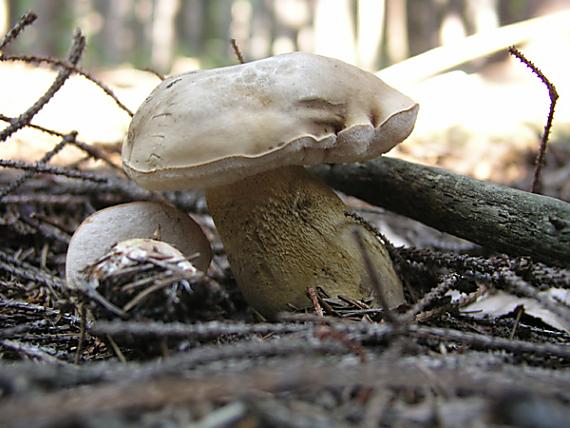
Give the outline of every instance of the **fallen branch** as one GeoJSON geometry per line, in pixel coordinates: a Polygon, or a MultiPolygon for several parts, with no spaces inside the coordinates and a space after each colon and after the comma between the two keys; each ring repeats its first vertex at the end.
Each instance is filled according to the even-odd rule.
{"type": "Polygon", "coordinates": [[[378,77],[392,85],[398,87],[418,82],[468,62],[491,54],[507,48],[508,46],[521,44],[543,33],[548,30],[565,31],[570,15],[570,11],[565,10],[548,15],[531,19],[471,35],[456,43],[435,48],[385,68],[375,73],[378,77]]]}
{"type": "Polygon", "coordinates": [[[501,252],[514,255],[528,255],[539,261],[566,267],[570,266],[570,204],[554,198],[530,193],[495,184],[485,182],[452,173],[439,168],[425,166],[387,157],[382,157],[362,164],[321,166],[314,169],[328,184],[342,191],[389,210],[409,217],[442,231],[447,232],[501,252]]]}

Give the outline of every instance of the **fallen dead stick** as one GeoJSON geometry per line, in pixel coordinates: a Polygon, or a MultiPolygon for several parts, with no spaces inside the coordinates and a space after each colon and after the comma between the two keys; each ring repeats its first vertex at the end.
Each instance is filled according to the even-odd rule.
{"type": "Polygon", "coordinates": [[[437,229],[469,240],[489,248],[512,255],[530,255],[535,260],[570,268],[570,204],[560,200],[470,178],[438,168],[425,166],[387,157],[383,157],[361,164],[320,166],[313,169],[327,183],[341,191],[392,211],[414,219],[437,229]]]}
{"type": "Polygon", "coordinates": [[[465,63],[491,54],[506,48],[509,46],[527,42],[532,39],[548,33],[553,40],[558,34],[567,32],[570,11],[564,10],[552,14],[530,19],[501,27],[477,33],[450,45],[441,46],[407,59],[378,71],[376,75],[393,86],[398,87],[417,82],[451,69],[465,63]]]}

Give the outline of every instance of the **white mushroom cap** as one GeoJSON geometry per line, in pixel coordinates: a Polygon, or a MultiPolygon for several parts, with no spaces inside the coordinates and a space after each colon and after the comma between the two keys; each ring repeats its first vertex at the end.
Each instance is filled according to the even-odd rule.
{"type": "Polygon", "coordinates": [[[192,264],[199,270],[205,272],[209,266],[212,256],[210,245],[199,225],[185,213],[171,206],[162,203],[144,201],[116,205],[96,212],[87,218],[76,230],[70,241],[66,258],[66,280],[69,287],[76,288],[80,284],[82,271],[107,253],[115,244],[136,238],[160,240],[172,246],[183,254],[187,258],[192,257],[192,264]]]}
{"type": "Polygon", "coordinates": [[[196,187],[204,188],[226,184],[245,177],[286,165],[311,165],[321,163],[347,163],[373,158],[387,151],[406,138],[413,129],[418,109],[417,104],[373,75],[341,61],[307,53],[295,52],[235,66],[186,73],[166,79],[156,88],[140,107],[132,120],[122,152],[124,170],[137,182],[148,189],[169,190],[196,187]]]}

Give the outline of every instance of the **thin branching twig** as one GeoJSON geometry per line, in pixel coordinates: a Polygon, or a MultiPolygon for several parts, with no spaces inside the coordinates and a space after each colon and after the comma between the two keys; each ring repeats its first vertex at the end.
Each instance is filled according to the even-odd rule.
{"type": "MultiPolygon", "coordinates": [[[[11,124],[0,132],[0,141],[4,141],[15,132],[29,124],[33,118],[52,98],[63,85],[73,72],[68,67],[60,70],[53,82],[44,95],[39,98],[30,108],[23,113],[11,124]]],[[[85,46],[85,39],[79,30],[75,31],[72,44],[67,60],[71,64],[75,66],[80,59],[85,46]]]]}
{"type": "Polygon", "coordinates": [[[72,195],[64,194],[60,195],[44,194],[39,194],[36,193],[32,194],[27,194],[7,195],[2,198],[2,202],[5,204],[22,205],[28,205],[32,204],[48,206],[57,206],[55,205],[69,206],[83,204],[87,202],[88,198],[83,195],[72,195]]]}
{"type": "Polygon", "coordinates": [[[499,284],[504,283],[508,291],[510,291],[514,294],[517,294],[534,299],[542,306],[564,320],[570,328],[570,308],[562,302],[552,300],[538,293],[538,290],[530,285],[519,276],[507,268],[503,267],[498,269],[495,275],[499,284]]]}
{"type": "Polygon", "coordinates": [[[22,30],[26,27],[30,25],[37,19],[37,15],[32,12],[28,12],[22,16],[19,20],[5,35],[0,43],[0,50],[2,50],[9,44],[16,39],[22,30]]]}
{"type": "Polygon", "coordinates": [[[362,236],[359,230],[355,228],[353,231],[353,235],[359,249],[367,272],[376,297],[384,311],[384,317],[388,322],[397,326],[401,325],[399,318],[392,311],[388,303],[382,286],[380,277],[373,264],[370,255],[367,250],[362,236]]]}
{"type": "Polygon", "coordinates": [[[240,64],[244,64],[245,63],[244,58],[238,45],[236,39],[232,38],[231,41],[231,43],[234,53],[236,56],[240,64]]]}
{"type": "Polygon", "coordinates": [[[57,59],[48,57],[43,57],[31,55],[11,55],[9,56],[1,56],[0,61],[18,61],[33,64],[48,64],[58,68],[67,70],[72,73],[80,75],[92,82],[102,90],[106,94],[113,99],[118,106],[131,117],[135,114],[116,96],[111,88],[88,72],[71,63],[57,59]]]}
{"type": "Polygon", "coordinates": [[[117,321],[109,322],[100,320],[89,328],[89,333],[101,336],[108,335],[114,336],[119,335],[129,335],[143,337],[156,337],[189,338],[204,340],[218,339],[231,336],[235,337],[255,335],[266,336],[271,334],[276,335],[282,335],[311,330],[312,325],[293,322],[271,323],[258,323],[254,324],[242,322],[212,321],[187,324],[172,322],[167,324],[155,322],[117,321]]]}
{"type": "Polygon", "coordinates": [[[51,289],[61,289],[63,285],[63,281],[57,277],[49,274],[45,271],[38,268],[26,262],[21,261],[12,255],[0,250],[0,269],[26,281],[32,281],[46,286],[51,289]]]}
{"type": "Polygon", "coordinates": [[[307,290],[307,294],[310,299],[313,306],[313,308],[317,316],[321,318],[324,317],[324,312],[322,306],[320,305],[317,293],[314,287],[308,287],[307,290]]]}
{"type": "Polygon", "coordinates": [[[513,258],[503,255],[487,258],[426,249],[408,248],[399,248],[398,251],[402,257],[413,263],[422,263],[428,266],[435,266],[448,269],[452,269],[470,276],[476,274],[478,278],[491,282],[495,272],[502,267],[507,267],[514,273],[523,277],[539,290],[545,290],[551,287],[570,289],[570,271],[562,268],[547,266],[541,263],[534,262],[525,257],[513,258]]]}
{"type": "Polygon", "coordinates": [[[59,364],[63,365],[67,364],[66,361],[60,359],[56,356],[52,355],[55,352],[51,349],[46,349],[39,346],[12,340],[0,340],[0,347],[36,360],[47,363],[54,364],[59,364]]]}
{"type": "Polygon", "coordinates": [[[0,203],[3,199],[3,198],[17,189],[37,173],[36,165],[40,164],[37,168],[41,168],[41,165],[44,165],[63,149],[69,140],[75,138],[76,133],[71,133],[65,137],[49,151],[44,154],[44,155],[35,165],[19,161],[7,160],[1,160],[4,164],[0,166],[21,169],[27,171],[11,183],[0,190],[0,203]],[[20,163],[22,167],[15,165],[20,163]]]}
{"type": "MultiPolygon", "coordinates": [[[[65,139],[68,135],[66,142],[71,145],[72,145],[85,152],[92,158],[101,160],[114,169],[122,171],[122,169],[117,165],[100,149],[78,140],[75,138],[68,138],[72,133],[64,134],[66,133],[61,132],[31,123],[26,126],[28,127],[43,132],[50,135],[59,137],[65,139]]],[[[0,120],[10,123],[15,123],[17,119],[0,114],[0,120]]]]}
{"type": "Polygon", "coordinates": [[[150,73],[157,77],[159,80],[164,81],[166,78],[166,76],[158,71],[152,68],[147,67],[142,70],[150,73]]]}
{"type": "MultiPolygon", "coordinates": [[[[0,159],[0,167],[20,169],[26,171],[30,171],[36,174],[42,173],[54,175],[59,175],[71,178],[75,178],[100,183],[105,183],[109,180],[105,177],[98,176],[92,173],[79,171],[67,168],[62,168],[49,165],[43,162],[30,163],[16,160],[6,160],[0,159]]],[[[0,197],[3,196],[1,193],[0,197]]]]}
{"type": "Polygon", "coordinates": [[[507,338],[497,337],[451,329],[413,325],[409,327],[408,334],[414,337],[426,339],[435,339],[461,343],[484,349],[500,349],[511,352],[518,353],[527,353],[544,356],[556,356],[570,360],[570,346],[547,343],[536,343],[520,340],[512,340],[507,338]]]}
{"type": "Polygon", "coordinates": [[[461,277],[455,273],[451,273],[443,276],[442,280],[438,283],[439,284],[427,293],[419,300],[402,316],[402,319],[406,321],[413,321],[414,317],[422,311],[434,300],[455,286],[461,277]]]}
{"type": "Polygon", "coordinates": [[[512,45],[508,50],[510,54],[516,57],[532,71],[541,81],[547,88],[549,93],[550,103],[549,112],[542,136],[539,150],[535,162],[535,166],[533,178],[530,191],[533,193],[539,193],[540,177],[550,132],[552,125],[556,102],[559,96],[554,85],[535,64],[526,58],[524,54],[512,45]]]}

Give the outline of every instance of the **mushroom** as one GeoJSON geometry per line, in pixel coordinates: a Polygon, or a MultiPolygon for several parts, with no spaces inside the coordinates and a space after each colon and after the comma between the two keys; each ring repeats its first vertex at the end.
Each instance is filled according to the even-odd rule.
{"type": "MultiPolygon", "coordinates": [[[[358,223],[346,214],[347,208],[333,190],[307,172],[303,166],[321,163],[347,163],[373,158],[389,150],[407,137],[413,128],[418,109],[417,104],[373,75],[341,61],[311,54],[296,52],[249,63],[210,70],[190,72],[165,79],[148,97],[135,114],[122,149],[123,167],[132,179],[147,189],[164,190],[205,189],[208,207],[224,245],[234,275],[246,300],[265,316],[270,317],[291,307],[306,307],[310,303],[305,293],[308,287],[319,287],[332,297],[340,295],[361,300],[371,294],[370,276],[351,231],[358,223]]],[[[362,230],[363,241],[377,271],[388,303],[392,308],[403,302],[403,289],[388,253],[381,241],[370,231],[362,230]]]]}
{"type": "MultiPolygon", "coordinates": [[[[194,267],[203,272],[207,270],[212,257],[210,245],[199,225],[185,213],[171,206],[158,202],[143,201],[121,204],[100,210],[91,215],[77,228],[70,241],[66,257],[66,281],[69,288],[80,289],[85,278],[85,269],[94,265],[107,254],[120,253],[128,257],[158,252],[173,257],[180,254],[189,259],[194,267]]],[[[112,269],[112,263],[122,264],[120,260],[114,260],[105,268],[112,269]]]]}
{"type": "Polygon", "coordinates": [[[162,266],[171,267],[177,271],[181,271],[192,275],[198,272],[196,268],[181,251],[166,242],[148,238],[133,238],[121,241],[115,244],[101,257],[80,272],[86,276],[88,280],[104,278],[112,276],[123,270],[141,263],[153,262],[162,266]]]}

